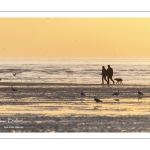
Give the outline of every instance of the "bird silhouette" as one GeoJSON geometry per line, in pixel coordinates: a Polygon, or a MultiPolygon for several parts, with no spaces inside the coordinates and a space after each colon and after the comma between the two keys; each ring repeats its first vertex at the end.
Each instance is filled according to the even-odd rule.
{"type": "Polygon", "coordinates": [[[98,98],[94,96],[94,101],[98,103],[99,102],[103,103],[102,102],[102,101],[98,99],[98,98]]]}
{"type": "Polygon", "coordinates": [[[16,76],[16,73],[13,73],[13,76],[16,76]]]}
{"type": "Polygon", "coordinates": [[[143,96],[143,94],[138,88],[138,95],[143,96]]]}
{"type": "Polygon", "coordinates": [[[85,95],[85,94],[82,90],[81,93],[80,93],[83,98],[85,95]]]}
{"type": "Polygon", "coordinates": [[[12,91],[18,91],[18,90],[14,88],[11,86],[12,91]]]}
{"type": "Polygon", "coordinates": [[[115,96],[118,96],[120,93],[119,89],[118,92],[115,92],[111,95],[115,96]]]}

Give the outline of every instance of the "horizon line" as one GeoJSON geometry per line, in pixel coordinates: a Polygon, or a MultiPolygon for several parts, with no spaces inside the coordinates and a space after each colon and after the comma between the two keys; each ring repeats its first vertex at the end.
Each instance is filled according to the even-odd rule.
{"type": "Polygon", "coordinates": [[[150,59],[150,57],[0,57],[0,59],[150,59]]]}

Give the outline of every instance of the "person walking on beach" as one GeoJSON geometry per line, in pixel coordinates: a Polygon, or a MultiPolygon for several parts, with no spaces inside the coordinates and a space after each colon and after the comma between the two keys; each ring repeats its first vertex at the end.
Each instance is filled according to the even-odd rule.
{"type": "Polygon", "coordinates": [[[112,79],[113,73],[113,69],[109,66],[111,65],[108,65],[107,74],[107,81],[108,79],[107,84],[109,84],[109,78],[113,83],[114,85],[114,80],[112,79]]]}
{"type": "Polygon", "coordinates": [[[106,78],[107,74],[107,72],[104,66],[102,66],[102,75],[101,73],[102,77],[102,84],[104,84],[104,79],[107,83],[108,82],[106,78]]]}

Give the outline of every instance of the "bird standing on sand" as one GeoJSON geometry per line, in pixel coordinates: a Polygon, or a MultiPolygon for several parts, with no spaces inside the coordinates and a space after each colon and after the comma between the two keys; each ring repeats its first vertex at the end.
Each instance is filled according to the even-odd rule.
{"type": "Polygon", "coordinates": [[[102,102],[102,101],[98,99],[98,98],[94,96],[94,101],[97,102],[102,102]]]}
{"type": "Polygon", "coordinates": [[[138,88],[138,94],[139,96],[143,96],[143,94],[138,88]]]}
{"type": "Polygon", "coordinates": [[[13,76],[16,76],[16,73],[13,73],[13,76]]]}
{"type": "Polygon", "coordinates": [[[12,91],[18,91],[18,90],[14,88],[11,86],[12,91]]]}
{"type": "Polygon", "coordinates": [[[82,90],[81,93],[80,93],[83,98],[85,95],[85,94],[82,90]]]}
{"type": "Polygon", "coordinates": [[[118,96],[120,93],[119,89],[118,92],[115,92],[111,95],[115,96],[118,96]]]}

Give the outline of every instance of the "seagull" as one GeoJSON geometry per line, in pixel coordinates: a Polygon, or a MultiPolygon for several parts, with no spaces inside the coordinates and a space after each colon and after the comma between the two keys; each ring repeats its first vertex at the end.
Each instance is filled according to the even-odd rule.
{"type": "Polygon", "coordinates": [[[120,93],[119,89],[118,92],[115,92],[111,95],[115,96],[118,96],[120,93]]]}
{"type": "Polygon", "coordinates": [[[14,76],[16,76],[16,73],[13,73],[14,76]]]}
{"type": "Polygon", "coordinates": [[[85,94],[82,90],[81,93],[80,93],[83,98],[85,95],[85,94]]]}
{"type": "Polygon", "coordinates": [[[102,102],[102,101],[98,99],[98,98],[94,96],[94,101],[97,102],[102,102]]]}
{"type": "Polygon", "coordinates": [[[19,90],[15,89],[11,86],[12,91],[17,91],[19,90]]]}
{"type": "Polygon", "coordinates": [[[140,95],[140,96],[144,94],[138,89],[138,95],[140,95]]]}

